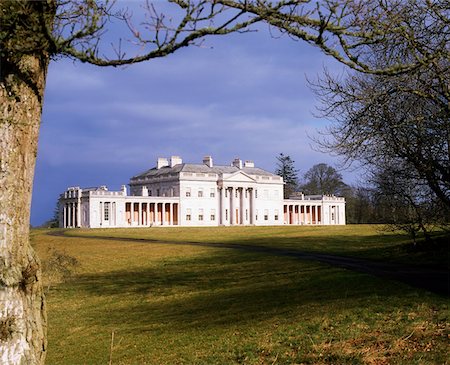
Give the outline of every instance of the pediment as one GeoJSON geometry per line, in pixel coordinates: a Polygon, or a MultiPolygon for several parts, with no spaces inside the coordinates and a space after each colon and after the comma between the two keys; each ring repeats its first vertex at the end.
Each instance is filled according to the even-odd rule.
{"type": "Polygon", "coordinates": [[[257,181],[256,180],[252,178],[252,177],[241,171],[237,171],[239,172],[236,172],[227,176],[223,176],[223,181],[226,182],[230,183],[231,182],[255,183],[257,181]]]}

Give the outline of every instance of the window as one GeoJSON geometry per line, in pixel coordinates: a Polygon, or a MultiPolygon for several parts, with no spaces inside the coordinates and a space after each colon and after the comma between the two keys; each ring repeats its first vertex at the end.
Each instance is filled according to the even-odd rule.
{"type": "Polygon", "coordinates": [[[228,195],[228,189],[225,189],[225,197],[229,196],[228,195]]]}
{"type": "Polygon", "coordinates": [[[238,191],[239,190],[235,189],[235,198],[238,198],[238,191]]]}
{"type": "Polygon", "coordinates": [[[276,222],[279,218],[279,214],[278,210],[275,210],[274,220],[276,220],[276,222]]]}
{"type": "Polygon", "coordinates": [[[245,218],[248,222],[248,209],[246,209],[245,212],[245,218]]]}
{"type": "Polygon", "coordinates": [[[199,213],[198,218],[199,221],[203,221],[204,217],[203,213],[203,209],[199,209],[199,213]]]}
{"type": "Polygon", "coordinates": [[[269,191],[266,189],[264,190],[263,191],[263,197],[264,199],[268,199],[269,195],[269,191]]]}
{"type": "Polygon", "coordinates": [[[198,192],[198,197],[203,197],[203,189],[199,189],[198,192]]]}
{"type": "Polygon", "coordinates": [[[160,195],[160,189],[157,189],[156,194],[158,195],[155,195],[159,197],[160,195]]]}
{"type": "Polygon", "coordinates": [[[148,195],[151,196],[152,196],[152,190],[148,190],[148,195]]]}
{"type": "Polygon", "coordinates": [[[109,221],[110,215],[110,204],[109,202],[105,202],[104,205],[104,219],[105,221],[109,221]]]}
{"type": "Polygon", "coordinates": [[[255,213],[255,220],[258,220],[258,210],[256,210],[255,213]]]}
{"type": "Polygon", "coordinates": [[[191,209],[186,209],[186,221],[191,221],[191,209]]]}
{"type": "Polygon", "coordinates": [[[212,209],[210,215],[210,219],[211,221],[215,221],[215,211],[216,210],[212,209]]]}
{"type": "Polygon", "coordinates": [[[228,209],[226,209],[225,212],[225,220],[228,220],[228,209]]]}
{"type": "Polygon", "coordinates": [[[264,220],[267,221],[268,221],[268,210],[264,210],[264,220]]]}
{"type": "Polygon", "coordinates": [[[191,195],[191,188],[187,187],[189,188],[186,188],[186,194],[185,192],[186,196],[186,197],[190,197],[191,195]]]}
{"type": "Polygon", "coordinates": [[[215,188],[211,188],[210,191],[210,197],[215,197],[215,188]]]}
{"type": "Polygon", "coordinates": [[[258,192],[256,188],[255,191],[255,198],[258,198],[258,192]]]}

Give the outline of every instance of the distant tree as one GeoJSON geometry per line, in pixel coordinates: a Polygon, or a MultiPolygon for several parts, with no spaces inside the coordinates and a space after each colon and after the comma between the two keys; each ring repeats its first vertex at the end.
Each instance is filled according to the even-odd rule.
{"type": "Polygon", "coordinates": [[[336,171],[336,169],[324,163],[320,163],[315,165],[304,174],[304,183],[301,187],[302,191],[306,194],[314,195],[317,194],[338,195],[342,195],[343,191],[347,186],[342,179],[342,175],[336,171]]]}
{"type": "Polygon", "coordinates": [[[394,163],[386,163],[383,167],[372,173],[371,181],[376,198],[377,210],[382,212],[383,222],[388,224],[393,229],[402,230],[409,234],[415,243],[419,233],[422,234],[426,242],[431,242],[431,231],[437,226],[448,229],[450,222],[450,211],[443,201],[437,196],[426,180],[421,177],[416,171],[412,170],[406,165],[402,165],[401,160],[394,163]]]}
{"type": "Polygon", "coordinates": [[[42,228],[58,228],[59,226],[59,222],[60,210],[59,203],[57,202],[54,210],[52,218],[48,220],[41,225],[42,228]]]}
{"type": "Polygon", "coordinates": [[[285,155],[281,152],[277,157],[277,168],[275,172],[278,175],[282,177],[285,183],[284,190],[284,198],[286,199],[290,197],[296,190],[297,192],[298,184],[298,171],[295,167],[295,162],[289,155],[285,155]]]}

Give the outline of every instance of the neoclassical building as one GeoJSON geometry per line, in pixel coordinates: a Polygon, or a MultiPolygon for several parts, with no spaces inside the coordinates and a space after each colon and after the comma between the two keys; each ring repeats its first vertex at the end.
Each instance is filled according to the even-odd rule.
{"type": "Polygon", "coordinates": [[[291,225],[345,225],[345,199],[341,197],[316,195],[310,196],[298,194],[288,199],[283,199],[284,182],[281,177],[256,167],[252,161],[242,161],[236,158],[230,166],[214,165],[212,157],[206,156],[200,164],[183,163],[181,157],[173,156],[169,159],[159,157],[155,167],[131,178],[129,184],[129,192],[124,184],[120,191],[109,191],[106,186],[90,188],[69,187],[59,198],[59,226],[65,228],[73,228],[77,227],[90,228],[171,226],[291,225]]]}

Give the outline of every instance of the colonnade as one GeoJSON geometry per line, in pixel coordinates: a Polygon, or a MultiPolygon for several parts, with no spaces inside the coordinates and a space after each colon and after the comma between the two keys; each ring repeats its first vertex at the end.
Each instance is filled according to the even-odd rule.
{"type": "Polygon", "coordinates": [[[285,224],[302,225],[312,225],[323,224],[322,209],[322,205],[302,204],[284,204],[284,220],[285,224]]]}
{"type": "Polygon", "coordinates": [[[63,218],[63,224],[64,228],[73,228],[80,227],[81,225],[81,216],[79,206],[80,206],[78,201],[73,201],[75,202],[68,202],[64,204],[62,213],[63,215],[62,220],[63,218]]]}
{"type": "Polygon", "coordinates": [[[129,226],[141,226],[164,225],[179,225],[179,204],[170,202],[127,202],[125,205],[125,223],[129,226]]]}
{"type": "Polygon", "coordinates": [[[254,224],[256,220],[255,199],[255,193],[253,188],[228,186],[220,188],[220,225],[231,225],[254,224]]]}

